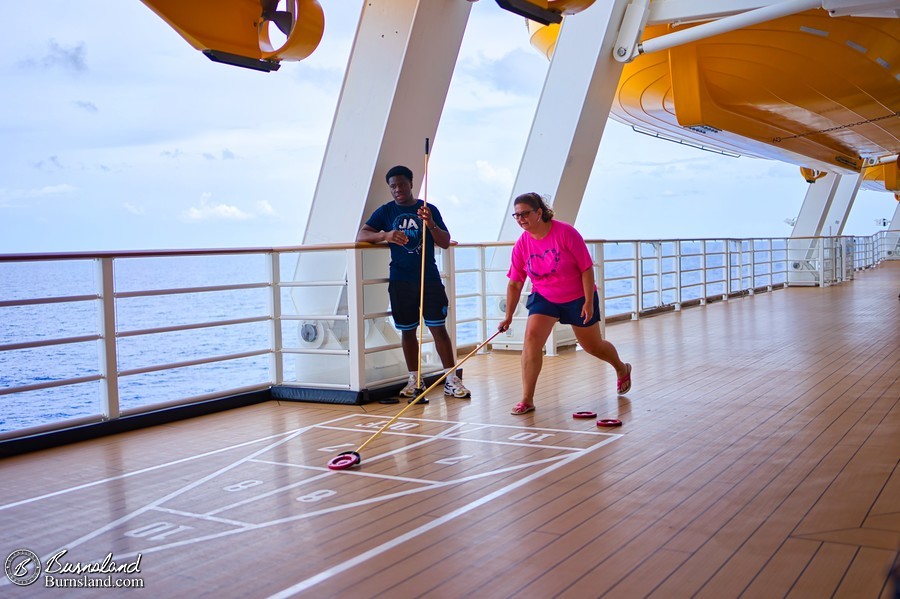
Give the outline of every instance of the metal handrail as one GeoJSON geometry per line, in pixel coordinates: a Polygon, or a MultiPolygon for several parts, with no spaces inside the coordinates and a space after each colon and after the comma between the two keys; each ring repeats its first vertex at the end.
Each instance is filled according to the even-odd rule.
{"type": "MultiPolygon", "coordinates": [[[[100,382],[103,389],[101,414],[78,417],[93,421],[114,418],[163,405],[186,403],[200,397],[225,397],[236,390],[290,384],[327,389],[352,389],[354,379],[363,385],[390,382],[396,378],[386,374],[365,375],[367,361],[383,359],[384,352],[399,352],[400,344],[390,339],[368,343],[360,333],[353,344],[344,339],[318,348],[282,338],[285,325],[313,323],[328,335],[336,325],[360,331],[390,318],[390,310],[361,308],[351,314],[286,312],[281,301],[281,293],[302,289],[340,287],[353,296],[362,297],[365,286],[386,284],[387,279],[379,276],[335,278],[298,281],[281,281],[279,264],[285,255],[325,251],[346,253],[348,263],[363,252],[384,251],[384,246],[357,243],[275,248],[227,248],[207,250],[103,252],[0,255],[0,268],[7,263],[88,260],[98,263],[96,293],[14,299],[0,298],[0,310],[91,302],[102,326],[86,334],[30,339],[12,339],[0,345],[0,352],[31,351],[52,346],[98,343],[99,372],[44,380],[27,380],[0,390],[3,400],[19,394],[100,382]],[[120,259],[181,257],[253,255],[268,257],[267,266],[232,284],[185,286],[117,291],[113,264],[120,259]],[[119,405],[121,379],[142,374],[171,372],[183,368],[269,355],[269,374],[245,385],[138,407],[119,405]],[[116,322],[116,302],[141,298],[182,296],[199,293],[239,292],[264,289],[269,298],[268,314],[227,318],[199,318],[177,325],[166,323],[129,329],[116,322]],[[249,351],[221,351],[217,354],[124,369],[119,366],[120,340],[188,332],[257,324],[269,327],[269,346],[249,351]],[[316,381],[305,372],[285,377],[285,359],[291,355],[352,360],[348,381],[316,381]]],[[[899,231],[882,231],[870,237],[728,238],[637,240],[585,240],[597,250],[596,277],[601,293],[604,318],[631,315],[632,319],[667,308],[679,310],[685,302],[704,302],[790,284],[791,266],[821,286],[852,279],[852,271],[875,266],[882,260],[897,258],[899,231]],[[630,247],[625,258],[609,249],[630,247]]],[[[488,266],[487,254],[491,249],[512,246],[512,242],[458,243],[441,252],[445,281],[452,299],[478,305],[473,316],[452,311],[455,328],[450,331],[456,345],[475,346],[502,316],[496,313],[495,302],[505,297],[505,289],[488,289],[489,282],[505,275],[505,268],[488,266]],[[476,255],[475,266],[455,269],[454,253],[472,249],[476,255]],[[457,278],[465,276],[475,281],[475,289],[457,289],[457,278]],[[460,339],[463,329],[469,337],[460,339]]],[[[60,427],[73,419],[61,418],[60,427]]],[[[387,260],[386,252],[378,257],[387,260]]]]}

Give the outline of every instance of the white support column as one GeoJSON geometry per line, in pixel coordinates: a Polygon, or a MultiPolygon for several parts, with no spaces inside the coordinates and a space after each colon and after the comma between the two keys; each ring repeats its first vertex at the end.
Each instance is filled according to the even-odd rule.
{"type": "MultiPolygon", "coordinates": [[[[352,242],[362,224],[376,207],[391,199],[383,176],[390,167],[403,163],[413,171],[415,189],[420,188],[424,179],[425,139],[435,142],[435,136],[471,8],[470,3],[458,0],[367,0],[364,5],[302,242],[306,245],[352,242]]],[[[349,302],[341,288],[296,289],[291,297],[299,313],[335,313],[349,302]]],[[[347,273],[346,256],[340,252],[301,254],[294,275],[295,281],[311,281],[321,277],[321,273],[347,273]]],[[[346,332],[332,330],[326,335],[336,348],[347,345],[346,332]]],[[[359,313],[350,312],[352,337],[359,335],[359,313]]],[[[297,364],[298,372],[313,366],[301,355],[297,364]]],[[[351,388],[364,384],[354,369],[351,388]]],[[[385,293],[383,307],[387,309],[388,299],[385,293]]]]}
{"type": "MultiPolygon", "coordinates": [[[[623,66],[613,58],[613,51],[628,0],[610,0],[596,3],[580,13],[566,17],[563,22],[507,209],[498,234],[498,241],[512,241],[522,232],[517,224],[506,215],[512,214],[515,196],[533,191],[550,197],[556,217],[565,222],[575,223],[587,184],[592,170],[623,66]]],[[[555,355],[558,346],[576,343],[569,326],[557,326],[545,346],[548,355],[555,355]]],[[[518,348],[524,337],[524,326],[514,322],[507,333],[507,347],[518,348]]]]}
{"type": "Polygon", "coordinates": [[[889,230],[900,230],[900,200],[898,200],[896,205],[894,214],[892,218],[889,226],[889,230]]]}
{"type": "Polygon", "coordinates": [[[471,3],[457,0],[367,0],[364,6],[303,239],[303,244],[314,244],[353,241],[361,224],[375,207],[391,199],[384,180],[385,172],[394,165],[404,164],[413,170],[416,190],[422,185],[426,137],[433,142],[471,8],[471,3]]]}
{"type": "Polygon", "coordinates": [[[788,281],[789,285],[814,286],[821,283],[821,270],[817,262],[820,257],[815,239],[805,239],[822,236],[824,230],[827,235],[826,222],[842,177],[830,172],[826,176],[810,184],[798,217],[792,231],[788,255],[788,281]]]}
{"type": "Polygon", "coordinates": [[[900,201],[897,201],[894,214],[892,218],[887,232],[886,232],[884,241],[885,247],[885,256],[889,259],[900,259],[900,201]]]}
{"type": "Polygon", "coordinates": [[[859,189],[863,179],[863,174],[856,176],[839,176],[833,199],[824,224],[823,234],[838,236],[842,234],[859,189]]]}
{"type": "Polygon", "coordinates": [[[791,237],[813,237],[822,235],[830,209],[842,177],[833,173],[828,173],[826,176],[809,185],[806,195],[796,222],[792,230],[791,237]]]}
{"type": "MultiPolygon", "coordinates": [[[[612,0],[595,3],[587,9],[564,20],[513,189],[506,215],[512,212],[513,201],[518,194],[533,191],[550,196],[555,213],[561,220],[574,223],[592,170],[623,66],[613,58],[612,52],[628,0],[612,0]]],[[[507,217],[501,225],[498,241],[515,240],[521,231],[516,223],[507,217]]]]}

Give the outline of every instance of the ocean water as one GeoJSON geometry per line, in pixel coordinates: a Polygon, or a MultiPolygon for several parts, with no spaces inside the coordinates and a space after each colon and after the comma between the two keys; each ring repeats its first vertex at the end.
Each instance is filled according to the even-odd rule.
{"type": "MultiPolygon", "coordinates": [[[[119,371],[139,370],[157,365],[202,360],[216,356],[268,349],[270,332],[266,321],[123,337],[118,342],[119,371]]],[[[193,323],[267,316],[269,303],[266,289],[233,290],[117,299],[116,325],[119,333],[193,323]]],[[[270,381],[268,356],[262,355],[119,377],[120,409],[126,410],[270,381]]],[[[125,259],[116,261],[116,292],[195,287],[266,281],[265,258],[259,255],[210,257],[125,259]]],[[[101,341],[88,339],[73,343],[0,351],[0,389],[72,378],[100,376],[101,341]]],[[[0,308],[0,345],[64,338],[90,337],[99,335],[98,300],[81,301],[0,308]]],[[[0,396],[0,431],[14,430],[55,421],[99,414],[102,395],[101,380],[0,396]]],[[[0,263],[0,301],[47,297],[96,295],[100,279],[94,260],[59,262],[0,263]]]]}

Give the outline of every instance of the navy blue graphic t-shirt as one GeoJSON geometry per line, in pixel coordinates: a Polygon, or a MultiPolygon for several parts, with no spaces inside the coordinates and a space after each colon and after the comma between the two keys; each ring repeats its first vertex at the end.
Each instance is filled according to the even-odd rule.
{"type": "MultiPolygon", "coordinates": [[[[365,224],[378,231],[400,230],[408,237],[408,243],[404,246],[392,243],[388,243],[391,253],[390,280],[419,281],[421,266],[421,250],[424,225],[416,212],[425,203],[418,199],[414,205],[400,206],[395,201],[391,201],[377,208],[365,224]]],[[[429,233],[425,246],[425,281],[441,281],[434,256],[434,239],[429,233]]],[[[434,205],[429,204],[433,222],[443,230],[447,230],[439,211],[434,205]]]]}

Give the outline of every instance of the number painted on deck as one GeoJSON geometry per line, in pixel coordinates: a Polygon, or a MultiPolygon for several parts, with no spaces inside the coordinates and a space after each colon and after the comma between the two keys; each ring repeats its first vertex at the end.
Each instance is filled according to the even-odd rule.
{"type": "Polygon", "coordinates": [[[166,522],[156,522],[124,533],[126,537],[143,538],[147,538],[152,541],[161,540],[169,536],[192,529],[193,527],[182,525],[177,525],[166,522]]]}
{"type": "Polygon", "coordinates": [[[454,465],[459,463],[469,458],[474,457],[469,455],[461,455],[463,456],[450,457],[435,461],[436,464],[449,465],[454,465]]]}
{"type": "Polygon", "coordinates": [[[326,452],[330,453],[342,448],[347,447],[354,447],[353,443],[345,443],[337,445],[317,449],[319,451],[326,452]]]}
{"type": "Polygon", "coordinates": [[[223,490],[230,492],[235,492],[240,491],[257,486],[264,483],[260,480],[246,480],[234,484],[223,487],[223,490]]]}
{"type": "Polygon", "coordinates": [[[547,433],[543,434],[530,432],[521,432],[513,435],[509,437],[509,440],[516,441],[527,441],[532,443],[536,443],[541,441],[549,437],[555,436],[553,434],[547,433]]]}
{"type": "Polygon", "coordinates": [[[322,489],[324,490],[318,490],[303,496],[298,497],[296,500],[301,502],[310,503],[316,502],[336,494],[336,491],[322,489]]]}
{"type": "MultiPolygon", "coordinates": [[[[396,422],[387,427],[386,430],[392,430],[399,431],[411,429],[419,426],[419,424],[414,422],[396,422]]],[[[375,429],[384,427],[390,421],[384,421],[382,422],[372,422],[355,424],[357,427],[364,428],[375,428],[375,429]]]]}

